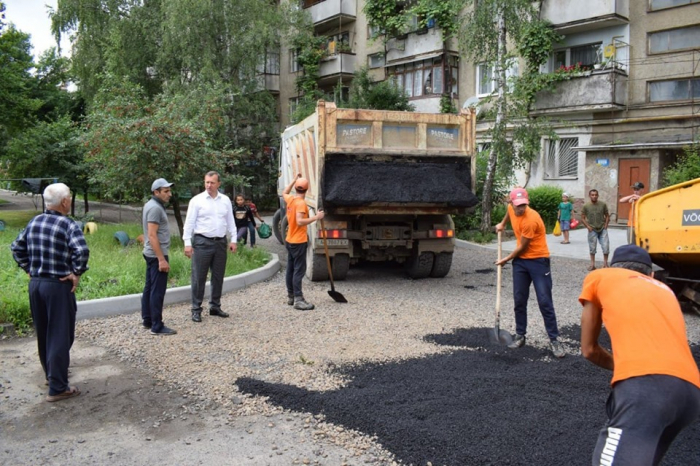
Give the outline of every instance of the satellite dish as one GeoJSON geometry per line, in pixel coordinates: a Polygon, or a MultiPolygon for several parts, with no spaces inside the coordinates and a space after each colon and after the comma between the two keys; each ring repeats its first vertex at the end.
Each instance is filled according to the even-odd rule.
{"type": "Polygon", "coordinates": [[[480,113],[481,109],[479,103],[480,105],[480,100],[477,96],[472,96],[467,99],[462,106],[463,109],[469,109],[474,108],[477,115],[480,113]]]}

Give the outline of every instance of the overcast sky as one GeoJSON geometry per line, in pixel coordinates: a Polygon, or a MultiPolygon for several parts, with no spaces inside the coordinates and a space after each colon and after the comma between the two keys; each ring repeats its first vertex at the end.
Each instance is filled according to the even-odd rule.
{"type": "MultiPolygon", "coordinates": [[[[36,61],[42,52],[51,47],[56,46],[56,43],[51,33],[51,23],[48,14],[47,5],[55,8],[58,0],[3,0],[6,6],[6,22],[12,22],[18,30],[31,35],[31,42],[33,46],[33,53],[36,61]]],[[[68,40],[64,39],[62,42],[62,55],[67,56],[70,52],[70,46],[68,40]]]]}

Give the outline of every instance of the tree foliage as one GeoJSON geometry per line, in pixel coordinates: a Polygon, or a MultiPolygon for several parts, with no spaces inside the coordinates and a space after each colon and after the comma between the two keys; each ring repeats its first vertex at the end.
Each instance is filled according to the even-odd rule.
{"type": "Polygon", "coordinates": [[[389,79],[376,82],[369,75],[368,67],[361,67],[355,74],[350,89],[348,102],[341,103],[340,106],[351,108],[404,111],[414,111],[414,106],[410,104],[408,95],[404,89],[395,84],[393,80],[389,79]]]}
{"type": "Polygon", "coordinates": [[[683,153],[678,156],[677,162],[663,170],[663,186],[666,187],[681,183],[695,179],[700,178],[700,143],[696,142],[695,144],[685,147],[683,153]]]}

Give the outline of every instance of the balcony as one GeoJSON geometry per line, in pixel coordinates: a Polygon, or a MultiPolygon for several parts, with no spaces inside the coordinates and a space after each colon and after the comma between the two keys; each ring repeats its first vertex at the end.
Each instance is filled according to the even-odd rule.
{"type": "Polygon", "coordinates": [[[577,2],[572,1],[560,2],[542,2],[542,19],[550,21],[558,32],[562,34],[567,34],[609,27],[628,23],[629,13],[629,0],[588,0],[577,2]]]}
{"type": "Polygon", "coordinates": [[[280,93],[280,80],[279,75],[267,74],[260,74],[255,77],[258,83],[258,90],[266,89],[272,93],[280,93]]]}
{"type": "Polygon", "coordinates": [[[440,55],[443,53],[443,39],[441,29],[434,27],[403,35],[402,38],[392,38],[388,43],[386,57],[386,66],[390,66],[440,55]]]}
{"type": "Polygon", "coordinates": [[[343,24],[355,21],[357,14],[357,7],[356,0],[324,0],[320,1],[310,0],[303,0],[302,4],[303,8],[309,12],[317,32],[338,28],[343,24]]]}
{"type": "Polygon", "coordinates": [[[573,77],[569,80],[556,83],[554,91],[543,91],[538,93],[531,112],[534,115],[580,113],[591,113],[622,109],[627,103],[627,94],[628,76],[620,70],[607,70],[594,70],[588,75],[573,77]]]}
{"type": "Polygon", "coordinates": [[[319,76],[320,84],[323,81],[327,81],[331,78],[336,78],[339,76],[352,76],[357,69],[357,58],[355,54],[341,52],[324,58],[320,65],[319,76]]]}

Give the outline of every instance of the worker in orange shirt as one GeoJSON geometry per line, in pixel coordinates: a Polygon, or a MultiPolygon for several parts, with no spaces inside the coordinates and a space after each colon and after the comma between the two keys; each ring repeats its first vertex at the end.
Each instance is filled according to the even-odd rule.
{"type": "Polygon", "coordinates": [[[633,194],[620,198],[619,203],[630,203],[630,208],[628,216],[627,228],[627,232],[628,244],[635,244],[634,225],[634,217],[635,205],[636,201],[642,197],[641,191],[645,188],[644,184],[640,182],[635,182],[632,186],[633,194]]]}
{"type": "Polygon", "coordinates": [[[300,175],[283,190],[283,196],[286,206],[286,215],[288,222],[288,229],[285,244],[288,251],[288,258],[286,274],[286,284],[288,295],[288,304],[299,310],[314,310],[314,305],[305,301],[302,290],[302,281],[307,268],[306,259],[308,238],[306,226],[324,217],[324,213],[321,209],[315,216],[309,216],[309,210],[304,198],[309,188],[309,181],[300,175]],[[293,188],[295,191],[295,195],[290,194],[293,188]]]}
{"type": "Polygon", "coordinates": [[[607,402],[608,421],[599,434],[592,461],[593,465],[658,465],[674,439],[682,429],[694,422],[700,414],[700,373],[688,346],[685,324],[679,304],[672,290],[653,278],[651,258],[645,250],[635,245],[625,245],[615,249],[610,268],[595,270],[586,276],[579,299],[583,307],[581,322],[581,350],[584,357],[599,366],[613,371],[612,390],[607,402]],[[612,353],[600,346],[598,341],[603,323],[610,336],[612,353]]]}

